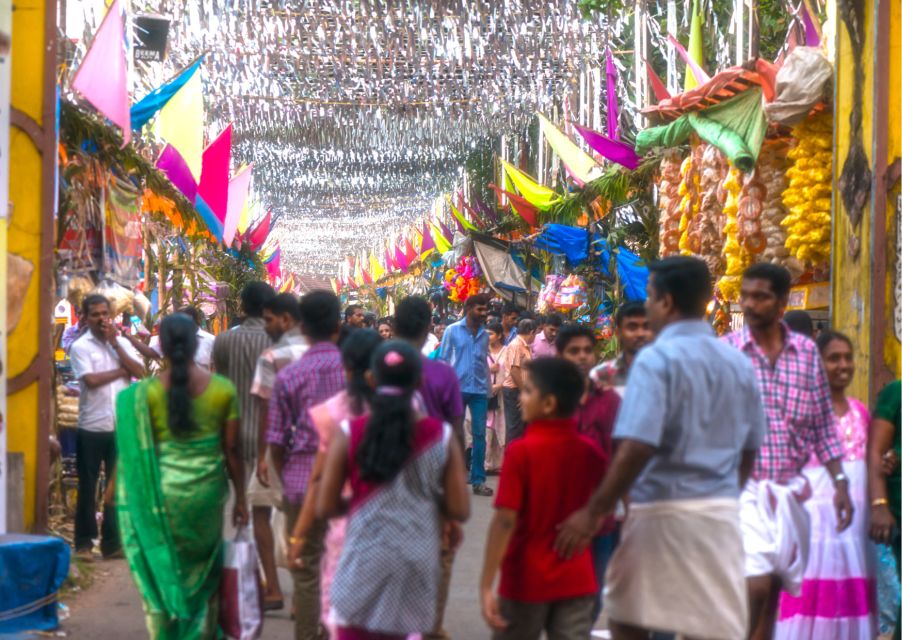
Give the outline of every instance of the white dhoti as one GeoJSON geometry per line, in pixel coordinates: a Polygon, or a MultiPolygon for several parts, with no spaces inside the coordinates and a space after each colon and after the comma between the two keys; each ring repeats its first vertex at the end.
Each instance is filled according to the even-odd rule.
{"type": "Polygon", "coordinates": [[[749,622],[746,585],[743,568],[743,549],[739,523],[739,504],[737,500],[720,498],[666,501],[631,505],[621,533],[621,540],[606,572],[604,598],[605,610],[613,621],[646,629],[676,633],[698,640],[740,640],[746,637],[749,622]]]}
{"type": "Polygon", "coordinates": [[[745,576],[777,575],[782,581],[782,589],[795,596],[799,594],[808,557],[810,540],[810,520],[803,503],[811,494],[811,488],[806,478],[799,476],[787,484],[780,484],[770,481],[748,481],[740,497],[740,513],[745,559],[745,576]]]}

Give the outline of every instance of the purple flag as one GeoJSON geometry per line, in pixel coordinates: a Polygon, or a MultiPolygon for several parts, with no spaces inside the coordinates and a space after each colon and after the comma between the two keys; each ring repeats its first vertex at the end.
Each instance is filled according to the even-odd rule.
{"type": "Polygon", "coordinates": [[[576,130],[588,144],[591,148],[610,161],[617,163],[631,170],[635,170],[638,166],[641,159],[635,152],[632,146],[617,140],[613,140],[604,135],[593,130],[582,127],[574,123],[571,123],[576,130]]]}
{"type": "Polygon", "coordinates": [[[618,75],[611,51],[608,47],[605,52],[606,58],[606,85],[607,107],[607,129],[608,137],[612,140],[619,140],[619,104],[617,94],[617,87],[618,75]]]}
{"type": "Polygon", "coordinates": [[[452,243],[454,235],[452,231],[442,220],[438,220],[439,225],[443,236],[446,239],[452,243]]]}
{"type": "Polygon", "coordinates": [[[807,47],[819,47],[821,39],[817,28],[808,10],[808,3],[803,1],[800,8],[800,12],[805,32],[805,42],[807,47]]]}
{"type": "Polygon", "coordinates": [[[167,143],[156,163],[156,167],[165,173],[167,177],[174,186],[179,189],[192,204],[195,203],[197,192],[197,184],[189,167],[178,151],[171,145],[167,143]]]}

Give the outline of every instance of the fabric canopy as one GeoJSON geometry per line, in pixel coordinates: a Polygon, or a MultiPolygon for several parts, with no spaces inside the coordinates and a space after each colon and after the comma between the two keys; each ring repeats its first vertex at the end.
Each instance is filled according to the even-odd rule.
{"type": "Polygon", "coordinates": [[[698,112],[692,112],[685,114],[669,124],[643,130],[636,136],[636,150],[641,156],[653,147],[672,147],[684,143],[693,131],[705,141],[721,150],[738,169],[747,173],[754,169],[767,128],[767,123],[762,105],[762,87],[753,87],[727,101],[698,112]]]}
{"type": "MultiPolygon", "coordinates": [[[[509,251],[509,245],[485,236],[473,237],[474,251],[488,285],[501,296],[507,299],[516,301],[518,294],[525,294],[527,290],[525,285],[527,281],[526,272],[517,265],[509,251]]],[[[533,279],[532,285],[533,291],[538,291],[541,285],[533,279]]]]}
{"type": "MultiPolygon", "coordinates": [[[[579,265],[588,260],[589,237],[586,229],[557,224],[548,224],[543,227],[542,232],[534,241],[534,247],[556,255],[563,255],[573,267],[579,265]]],[[[648,277],[648,270],[639,257],[624,247],[619,247],[613,254],[618,274],[628,300],[644,300],[646,296],[646,288],[648,277]]],[[[595,233],[592,239],[599,254],[599,266],[604,274],[610,277],[609,266],[612,255],[606,240],[595,233]]]]}
{"type": "Polygon", "coordinates": [[[560,196],[553,190],[540,184],[523,172],[504,160],[500,158],[501,163],[517,190],[529,203],[542,210],[547,210],[560,201],[560,196]]]}

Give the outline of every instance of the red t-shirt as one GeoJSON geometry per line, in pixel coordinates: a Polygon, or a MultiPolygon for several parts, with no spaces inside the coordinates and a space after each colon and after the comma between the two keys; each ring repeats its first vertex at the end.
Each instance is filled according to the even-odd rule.
{"type": "Polygon", "coordinates": [[[530,602],[545,602],[594,594],[597,590],[597,583],[589,549],[568,561],[562,560],[553,548],[558,526],[575,511],[584,506],[600,482],[607,468],[609,459],[596,443],[578,433],[575,419],[533,422],[529,425],[523,438],[507,445],[494,507],[517,511],[517,523],[501,567],[500,595],[511,600],[530,602]]]}

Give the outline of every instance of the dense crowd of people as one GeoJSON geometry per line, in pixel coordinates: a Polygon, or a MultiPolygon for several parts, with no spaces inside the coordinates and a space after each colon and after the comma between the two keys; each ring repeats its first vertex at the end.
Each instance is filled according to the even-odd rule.
{"type": "Polygon", "coordinates": [[[444,614],[455,557],[474,497],[494,499],[478,596],[487,625],[496,639],[586,639],[604,610],[614,639],[673,638],[841,640],[877,637],[877,542],[892,545],[897,569],[889,583],[899,594],[900,380],[886,386],[872,410],[846,393],[854,372],[852,341],[838,333],[785,322],[790,273],[772,264],[753,265],[745,272],[741,287],[742,329],[719,339],[705,317],[713,282],[703,261],[676,256],[651,264],[646,303],[626,302],[613,315],[619,355],[599,363],[594,329],[554,314],[542,316],[479,293],[466,299],[460,319],[440,318],[430,300],[411,296],[398,302],[391,317],[379,317],[321,290],[297,298],[254,281],[241,292],[241,323],[214,338],[203,330],[203,317],[190,308],[166,317],[150,346],[119,333],[104,297],[85,298],[81,333],[69,353],[81,388],[78,446],[79,495],[75,550],[88,558],[97,535],[94,498],[101,463],[115,473],[115,498],[105,504],[100,548],[107,557],[124,552],[144,602],[149,634],[155,638],[216,638],[224,510],[231,492],[234,526],[252,525],[260,557],[265,611],[284,608],[275,555],[280,536],[286,539],[293,580],[292,612],[298,640],[445,638],[444,614]],[[271,527],[275,511],[283,514],[284,531],[271,527]],[[147,377],[144,363],[158,362],[156,375],[147,377]],[[495,491],[486,480],[499,474],[495,491]]]}

